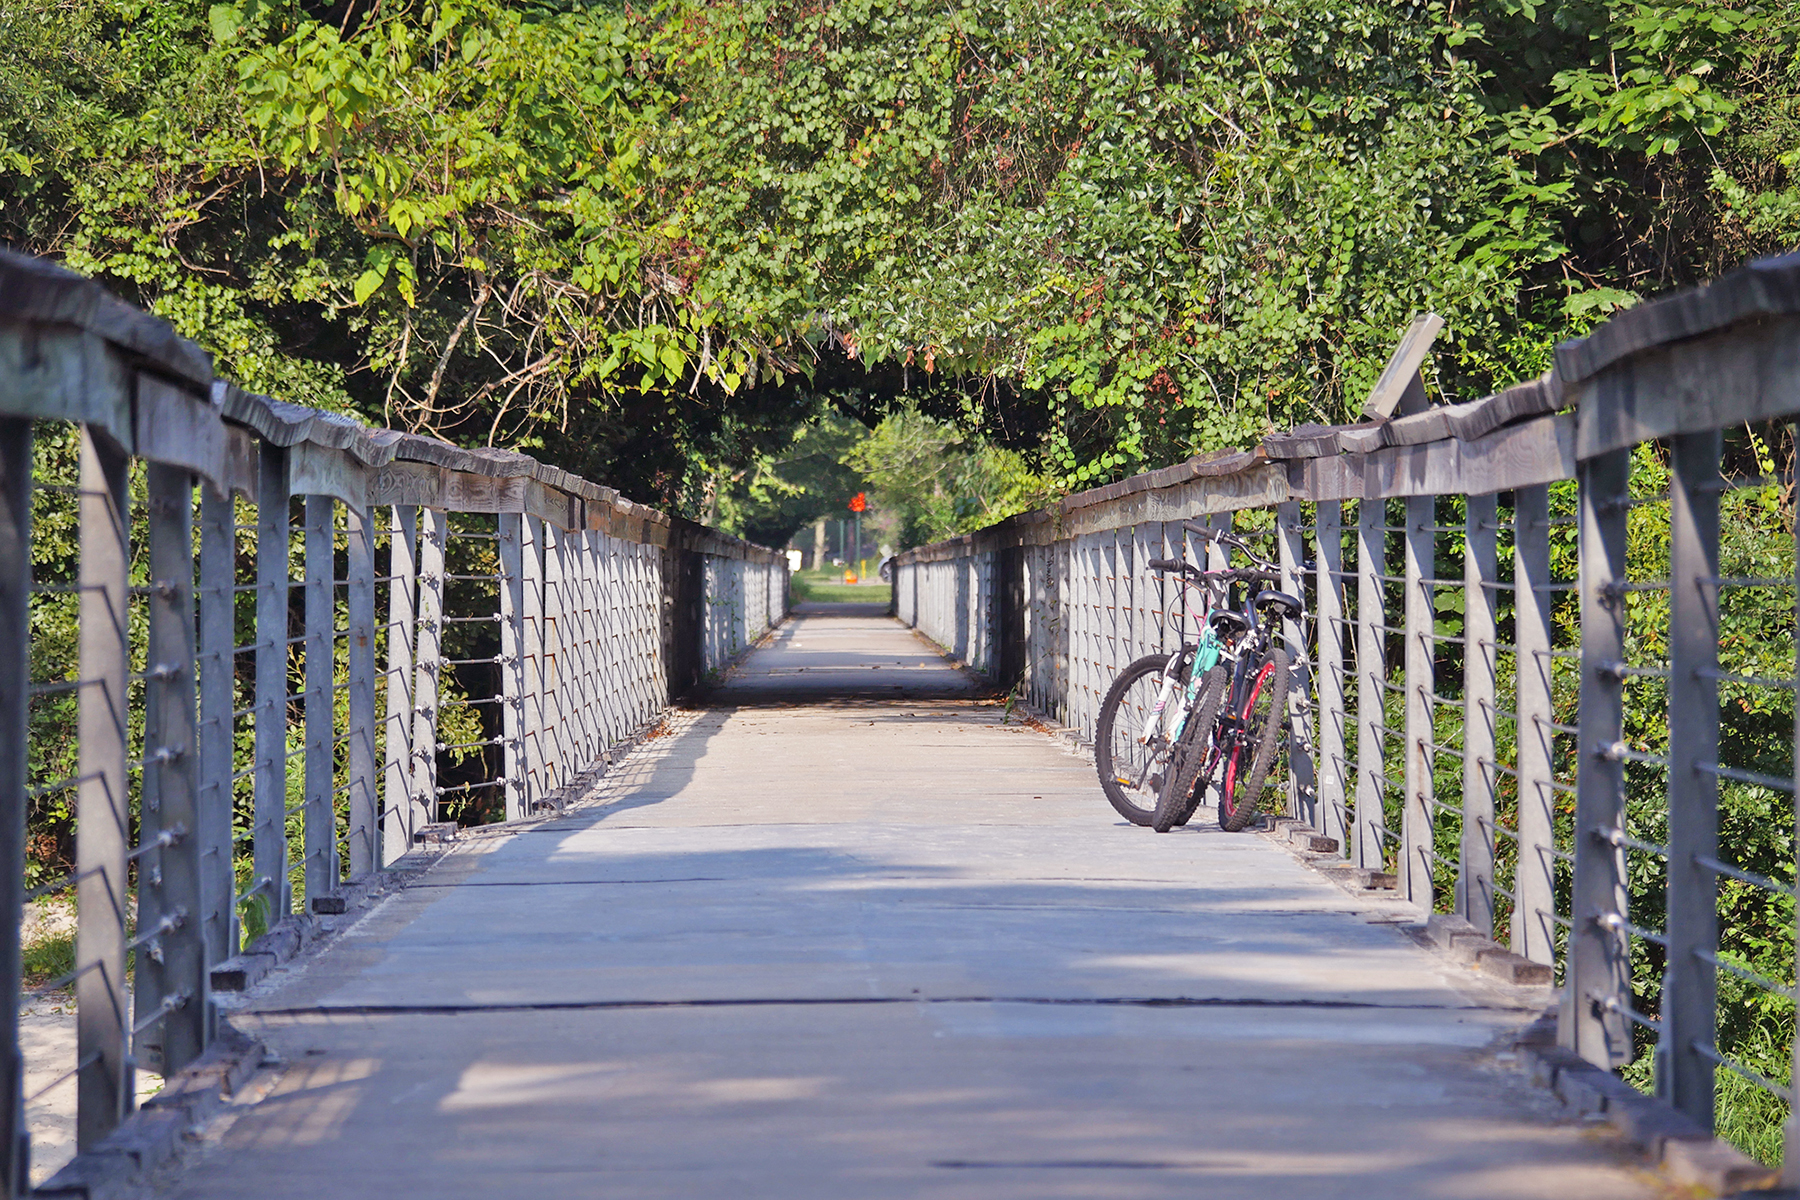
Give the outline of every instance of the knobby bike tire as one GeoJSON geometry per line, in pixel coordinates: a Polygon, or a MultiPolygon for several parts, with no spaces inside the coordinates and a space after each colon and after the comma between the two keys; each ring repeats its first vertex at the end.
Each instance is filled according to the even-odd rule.
{"type": "Polygon", "coordinates": [[[1223,829],[1234,832],[1243,830],[1256,815],[1266,778],[1273,763],[1286,720],[1286,702],[1290,679],[1289,659],[1285,649],[1273,649],[1259,666],[1239,714],[1242,732],[1236,745],[1230,750],[1220,791],[1219,822],[1223,829]],[[1250,723],[1257,719],[1260,698],[1269,705],[1254,729],[1250,723]]]}
{"type": "Polygon", "coordinates": [[[1203,770],[1210,756],[1213,728],[1218,710],[1229,683],[1229,671],[1223,664],[1213,667],[1202,680],[1199,701],[1195,712],[1184,729],[1180,744],[1173,755],[1173,764],[1155,811],[1152,826],[1158,834],[1187,823],[1199,802],[1203,770]]]}
{"type": "MultiPolygon", "coordinates": [[[[1095,765],[1103,791],[1109,803],[1122,817],[1136,825],[1149,825],[1154,816],[1161,788],[1134,796],[1119,779],[1113,751],[1114,734],[1121,707],[1128,692],[1148,674],[1160,679],[1170,657],[1166,654],[1144,656],[1126,666],[1114,681],[1102,702],[1095,729],[1095,765]]],[[[1156,753],[1152,751],[1152,761],[1145,766],[1146,777],[1169,770],[1169,751],[1165,748],[1160,752],[1161,762],[1155,762],[1156,753]]],[[[1136,736],[1134,731],[1126,733],[1128,738],[1136,736]]],[[[1180,696],[1179,690],[1171,703],[1180,696]]]]}

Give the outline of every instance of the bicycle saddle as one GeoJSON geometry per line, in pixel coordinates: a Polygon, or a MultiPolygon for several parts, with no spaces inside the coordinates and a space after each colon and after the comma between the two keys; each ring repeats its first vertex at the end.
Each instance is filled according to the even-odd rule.
{"type": "Polygon", "coordinates": [[[1240,613],[1225,608],[1213,612],[1210,619],[1213,625],[1220,635],[1232,639],[1250,629],[1250,622],[1240,613]]]}
{"type": "Polygon", "coordinates": [[[1258,594],[1254,602],[1254,607],[1259,610],[1274,609],[1284,618],[1298,621],[1303,611],[1303,605],[1298,599],[1286,593],[1266,588],[1258,594]]]}

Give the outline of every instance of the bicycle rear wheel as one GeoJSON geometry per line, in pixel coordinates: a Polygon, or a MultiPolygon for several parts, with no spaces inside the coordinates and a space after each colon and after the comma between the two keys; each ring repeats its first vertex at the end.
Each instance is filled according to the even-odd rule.
{"type": "Polygon", "coordinates": [[[1102,703],[1095,730],[1095,761],[1100,783],[1111,806],[1128,821],[1138,825],[1150,825],[1170,767],[1171,745],[1167,735],[1186,695],[1178,680],[1164,712],[1152,716],[1164,684],[1169,655],[1149,655],[1134,661],[1117,676],[1102,703]],[[1146,737],[1146,722],[1152,723],[1146,737]]]}
{"type": "Polygon", "coordinates": [[[1227,831],[1237,832],[1248,826],[1257,813],[1268,774],[1276,756],[1286,722],[1286,703],[1290,680],[1289,660],[1285,649],[1273,649],[1257,666],[1238,713],[1237,727],[1226,755],[1218,811],[1219,825],[1227,831]]]}

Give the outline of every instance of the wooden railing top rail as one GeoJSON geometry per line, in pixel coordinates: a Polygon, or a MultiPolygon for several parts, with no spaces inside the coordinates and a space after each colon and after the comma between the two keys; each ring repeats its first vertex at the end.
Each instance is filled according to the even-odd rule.
{"type": "Polygon", "coordinates": [[[772,562],[777,552],[626,499],[617,492],[520,453],[493,448],[463,449],[434,437],[365,426],[351,417],[258,396],[214,375],[209,356],[163,321],[117,300],[100,284],[54,264],[0,249],[0,373],[9,376],[9,388],[0,395],[0,415],[79,421],[98,426],[138,458],[192,470],[220,490],[256,497],[260,441],[286,450],[293,493],[329,495],[355,506],[403,504],[482,513],[523,512],[565,529],[590,529],[642,544],[682,548],[723,557],[772,562]]]}

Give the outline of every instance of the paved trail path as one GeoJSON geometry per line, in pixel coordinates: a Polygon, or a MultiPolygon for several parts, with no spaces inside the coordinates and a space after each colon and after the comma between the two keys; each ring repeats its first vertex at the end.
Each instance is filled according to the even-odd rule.
{"type": "Polygon", "coordinates": [[[682,1198],[832,1200],[875,1198],[1425,1197],[1624,1198],[1659,1194],[1605,1135],[1554,1121],[1546,1101],[1484,1048],[1528,1019],[1517,998],[1420,949],[1393,926],[1399,914],[1348,895],[1263,838],[1200,824],[1162,838],[1116,821],[1086,763],[1002,714],[908,631],[886,618],[835,609],[793,618],[710,703],[632,756],[580,809],[510,837],[472,839],[416,885],[387,900],[308,964],[279,973],[238,1016],[288,1062],[260,1102],[242,1108],[168,1190],[181,1198],[682,1198]]]}

